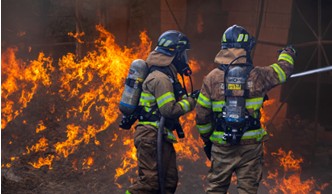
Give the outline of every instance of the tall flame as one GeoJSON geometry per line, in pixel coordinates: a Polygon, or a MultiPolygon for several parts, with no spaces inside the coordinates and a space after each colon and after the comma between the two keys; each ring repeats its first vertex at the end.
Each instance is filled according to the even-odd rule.
{"type": "Polygon", "coordinates": [[[27,63],[17,59],[16,56],[17,48],[10,48],[2,53],[1,64],[2,77],[1,92],[2,103],[1,106],[1,129],[6,128],[7,124],[21,114],[23,110],[34,96],[39,86],[39,85],[50,86],[51,84],[50,73],[52,73],[54,69],[52,66],[52,59],[46,56],[42,53],[40,53],[37,59],[33,61],[27,63]]]}
{"type": "MultiPolygon", "coordinates": [[[[131,48],[121,47],[115,43],[115,37],[101,26],[99,25],[95,27],[100,34],[99,38],[95,40],[96,49],[87,53],[83,58],[78,58],[72,53],[68,53],[61,58],[57,64],[53,64],[53,59],[40,53],[37,59],[26,63],[16,58],[17,48],[10,48],[2,53],[2,116],[1,125],[3,130],[7,128],[8,124],[23,114],[23,110],[27,107],[29,103],[42,87],[46,88],[47,94],[39,94],[41,97],[47,95],[52,98],[59,98],[58,102],[47,101],[48,110],[53,118],[47,118],[39,121],[35,129],[35,134],[46,135],[51,132],[50,128],[47,124],[49,119],[55,120],[58,124],[59,131],[62,132],[59,137],[50,139],[42,138],[34,145],[26,146],[27,152],[22,155],[28,155],[32,152],[39,152],[42,156],[36,161],[28,162],[37,169],[44,165],[52,167],[52,162],[65,158],[72,154],[83,145],[91,143],[98,147],[101,144],[96,135],[114,124],[119,115],[118,106],[121,96],[124,81],[131,63],[134,59],[141,58],[146,58],[151,48],[151,42],[144,31],[140,35],[141,43],[131,48]],[[41,152],[48,152],[55,149],[55,154],[46,155],[41,152]],[[65,106],[59,106],[59,102],[65,106]]],[[[94,164],[93,158],[88,157],[83,160],[83,167],[88,167],[94,164]]],[[[85,34],[69,34],[77,39],[85,34]]],[[[24,120],[23,124],[29,123],[29,120],[24,120]]]]}

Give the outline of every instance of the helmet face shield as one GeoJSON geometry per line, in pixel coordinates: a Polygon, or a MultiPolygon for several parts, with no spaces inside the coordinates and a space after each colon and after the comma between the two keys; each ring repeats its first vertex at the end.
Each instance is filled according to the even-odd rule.
{"type": "Polygon", "coordinates": [[[178,52],[176,56],[173,61],[173,62],[179,74],[188,76],[192,74],[192,72],[188,64],[188,56],[186,50],[185,48],[185,50],[179,53],[178,52]]]}

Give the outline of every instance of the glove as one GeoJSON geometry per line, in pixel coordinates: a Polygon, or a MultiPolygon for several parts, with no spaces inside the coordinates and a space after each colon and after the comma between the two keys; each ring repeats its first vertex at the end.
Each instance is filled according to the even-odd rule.
{"type": "Polygon", "coordinates": [[[211,141],[207,141],[206,143],[205,141],[204,147],[204,151],[208,159],[211,160],[211,156],[212,142],[211,141]]]}
{"type": "Polygon", "coordinates": [[[193,98],[196,99],[197,99],[200,93],[200,90],[196,90],[194,91],[189,95],[193,98]]]}
{"type": "Polygon", "coordinates": [[[289,45],[284,48],[280,50],[278,50],[278,51],[279,54],[283,53],[287,53],[293,57],[294,59],[297,55],[297,53],[295,49],[292,45],[289,45]]]}
{"type": "Polygon", "coordinates": [[[191,94],[188,98],[187,96],[187,99],[190,105],[190,111],[194,109],[196,105],[196,101],[195,98],[191,97],[191,94]]]}
{"type": "Polygon", "coordinates": [[[136,122],[137,118],[137,116],[135,115],[128,115],[130,116],[123,115],[122,119],[119,125],[120,128],[127,130],[129,130],[134,123],[136,122]]]}

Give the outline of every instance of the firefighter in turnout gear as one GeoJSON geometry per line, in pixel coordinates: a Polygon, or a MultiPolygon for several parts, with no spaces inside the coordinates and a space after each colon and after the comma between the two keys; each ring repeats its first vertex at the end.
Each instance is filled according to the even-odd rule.
{"type": "Polygon", "coordinates": [[[197,102],[196,109],[196,123],[201,137],[205,144],[204,150],[211,161],[211,167],[207,176],[208,184],[206,189],[206,193],[211,194],[227,193],[231,181],[231,177],[234,171],[237,177],[237,189],[239,194],[250,193],[257,193],[258,187],[262,177],[263,157],[263,143],[268,137],[267,133],[262,127],[260,123],[260,110],[267,92],[274,87],[285,82],[290,76],[293,70],[295,54],[295,49],[289,46],[279,51],[279,55],[276,63],[263,67],[254,67],[250,56],[251,51],[255,44],[254,38],[242,27],[237,25],[233,25],[226,30],[222,37],[221,49],[215,58],[218,68],[213,69],[204,79],[197,102]]]}
{"type": "Polygon", "coordinates": [[[186,95],[186,91],[182,88],[177,78],[177,74],[184,75],[190,75],[191,71],[188,65],[186,50],[189,49],[189,41],[187,37],[180,32],[173,30],[164,32],[159,38],[157,47],[149,55],[146,61],[149,68],[149,73],[143,83],[141,96],[139,101],[139,105],[142,109],[139,118],[134,135],[134,143],[137,150],[138,166],[138,179],[127,189],[126,194],[154,194],[163,193],[160,188],[157,158],[157,135],[161,117],[165,118],[165,124],[163,128],[164,132],[164,140],[162,146],[162,163],[164,183],[164,193],[170,194],[175,193],[178,181],[178,174],[176,162],[176,154],[173,145],[177,140],[173,132],[174,128],[179,133],[178,129],[181,130],[178,120],[180,116],[194,109],[196,101],[193,97],[186,95]]]}

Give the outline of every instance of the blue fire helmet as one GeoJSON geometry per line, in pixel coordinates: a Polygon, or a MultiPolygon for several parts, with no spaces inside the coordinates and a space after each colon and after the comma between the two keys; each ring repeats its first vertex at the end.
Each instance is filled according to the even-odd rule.
{"type": "Polygon", "coordinates": [[[246,30],[246,29],[241,26],[236,25],[232,25],[234,26],[229,27],[224,33],[222,38],[221,49],[236,48],[242,48],[246,50],[247,51],[251,51],[255,44],[256,43],[254,37],[250,36],[250,35],[246,30]]]}
{"type": "Polygon", "coordinates": [[[190,49],[189,39],[182,33],[175,30],[170,30],[165,32],[159,37],[157,46],[155,49],[156,52],[162,53],[168,56],[174,56],[178,53],[180,53],[186,50],[186,49],[190,49]]]}

